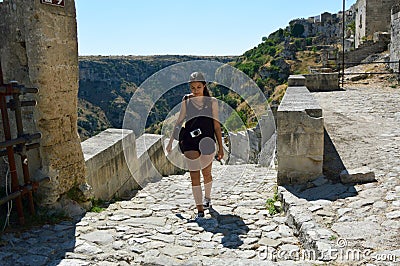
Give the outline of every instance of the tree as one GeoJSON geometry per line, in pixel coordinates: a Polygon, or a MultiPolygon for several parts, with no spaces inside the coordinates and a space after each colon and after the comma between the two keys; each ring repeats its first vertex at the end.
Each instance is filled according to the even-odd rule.
{"type": "Polygon", "coordinates": [[[291,34],[293,37],[297,37],[298,38],[302,37],[303,34],[305,30],[303,25],[301,24],[296,24],[298,23],[294,24],[291,28],[291,34]]]}

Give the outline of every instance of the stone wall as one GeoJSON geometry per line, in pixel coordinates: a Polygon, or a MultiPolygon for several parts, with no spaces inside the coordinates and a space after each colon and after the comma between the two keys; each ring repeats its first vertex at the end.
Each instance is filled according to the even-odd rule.
{"type": "Polygon", "coordinates": [[[363,38],[369,34],[372,34],[367,31],[366,23],[367,11],[367,0],[357,0],[356,5],[355,33],[355,46],[357,49],[359,45],[363,42],[363,38]]]}
{"type": "Polygon", "coordinates": [[[372,39],[373,34],[377,32],[390,32],[391,18],[390,16],[392,7],[399,2],[397,0],[358,0],[356,4],[356,25],[355,46],[356,48],[363,43],[365,38],[369,38],[372,39]]]}
{"type": "MultiPolygon", "coordinates": [[[[272,110],[266,115],[261,116],[256,127],[247,129],[246,131],[233,132],[229,132],[230,147],[230,151],[228,164],[259,164],[263,166],[269,166],[274,156],[276,145],[276,124],[274,115],[272,110]]],[[[224,156],[228,156],[227,151],[224,156]]]]}
{"type": "Polygon", "coordinates": [[[305,78],[305,85],[310,92],[314,92],[331,91],[339,90],[339,78],[338,73],[319,73],[317,74],[307,74],[303,75],[305,78]]]}
{"type": "MultiPolygon", "coordinates": [[[[373,40],[367,41],[366,41],[362,44],[356,49],[345,53],[345,62],[348,62],[359,63],[370,55],[380,53],[388,50],[389,40],[383,39],[385,40],[380,40],[376,42],[372,41],[373,40]]],[[[339,52],[339,56],[338,59],[341,60],[342,56],[342,52],[339,52]]],[[[341,64],[341,61],[338,61],[338,64],[341,64]]]]}
{"type": "MultiPolygon", "coordinates": [[[[132,155],[127,159],[134,164],[137,165],[137,161],[135,141],[135,135],[131,132],[122,134],[122,130],[116,129],[107,129],[99,134],[82,142],[82,148],[84,155],[87,171],[86,182],[92,187],[93,195],[96,199],[110,200],[131,178],[131,175],[125,158],[123,146],[123,138],[133,144],[126,147],[130,149],[127,154],[132,155]]],[[[133,184],[130,186],[124,186],[128,189],[133,189],[137,188],[137,184],[133,184]]]]}
{"type": "Polygon", "coordinates": [[[229,132],[229,136],[231,148],[231,152],[229,162],[229,164],[240,164],[253,163],[257,163],[257,156],[260,149],[259,145],[259,140],[256,135],[254,128],[252,129],[248,129],[245,131],[233,132],[229,132]]]}
{"type": "Polygon", "coordinates": [[[163,146],[164,137],[160,135],[144,134],[136,140],[133,131],[124,129],[107,129],[99,134],[82,142],[82,147],[84,154],[87,170],[86,181],[91,186],[94,198],[105,200],[109,200],[114,197],[122,197],[132,195],[133,191],[145,186],[149,182],[155,181],[165,175],[177,174],[181,170],[170,162],[171,156],[173,161],[180,165],[183,165],[183,157],[175,145],[172,153],[166,158],[163,146]]]}
{"type": "Polygon", "coordinates": [[[29,161],[32,175],[39,177],[50,176],[50,182],[42,183],[38,191],[41,205],[63,208],[59,204],[60,197],[74,187],[79,187],[84,184],[85,170],[84,160],[77,131],[78,58],[76,13],[74,0],[65,1],[65,7],[60,7],[42,4],[37,0],[10,0],[3,2],[0,6],[0,55],[5,82],[16,80],[25,85],[39,88],[39,93],[34,96],[38,105],[28,113],[24,114],[27,131],[41,132],[40,150],[29,153],[29,161]]]}
{"type": "Polygon", "coordinates": [[[289,79],[289,86],[278,109],[277,120],[277,135],[278,172],[277,185],[283,185],[305,183],[313,180],[323,175],[322,171],[323,163],[324,141],[324,129],[322,113],[322,109],[305,86],[305,78],[301,76],[291,76],[289,79]]]}
{"type": "Polygon", "coordinates": [[[177,166],[187,169],[183,156],[178,149],[177,141],[173,141],[173,151],[167,156],[164,150],[164,148],[169,140],[165,138],[165,136],[154,134],[144,134],[136,140],[138,163],[138,168],[131,167],[135,180],[142,186],[146,185],[149,182],[155,181],[164,176],[175,174],[183,170],[177,166]],[[170,162],[174,162],[174,164],[170,162]]]}
{"type": "MultiPolygon", "coordinates": [[[[396,61],[400,60],[400,4],[393,7],[391,15],[391,35],[390,54],[390,61],[396,61]]],[[[399,65],[398,63],[396,64],[391,64],[390,67],[395,71],[399,71],[399,65]]]]}

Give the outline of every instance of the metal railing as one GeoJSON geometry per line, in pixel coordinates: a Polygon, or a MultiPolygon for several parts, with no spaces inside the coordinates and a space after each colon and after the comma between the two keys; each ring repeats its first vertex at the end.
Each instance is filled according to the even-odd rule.
{"type": "Polygon", "coordinates": [[[400,84],[400,60],[396,61],[392,61],[364,62],[345,62],[343,66],[341,62],[338,66],[339,74],[339,80],[341,80],[342,89],[344,85],[344,77],[347,75],[362,75],[364,74],[369,75],[388,74],[392,74],[397,75],[397,79],[399,84],[400,84]],[[387,69],[389,70],[383,72],[381,71],[373,72],[367,71],[369,72],[346,72],[346,67],[348,67],[360,65],[369,65],[378,64],[386,64],[384,65],[393,64],[398,64],[397,69],[399,70],[395,71],[391,70],[393,69],[387,69]]]}

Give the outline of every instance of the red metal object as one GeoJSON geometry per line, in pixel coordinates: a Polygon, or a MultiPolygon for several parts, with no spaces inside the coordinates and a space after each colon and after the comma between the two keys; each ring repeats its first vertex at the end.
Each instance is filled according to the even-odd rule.
{"type": "Polygon", "coordinates": [[[27,196],[29,208],[32,215],[35,211],[33,199],[33,191],[37,190],[39,183],[31,181],[29,172],[27,150],[39,147],[38,143],[27,145],[27,143],[35,139],[41,138],[41,133],[31,134],[24,134],[21,107],[24,106],[33,106],[37,103],[34,101],[23,101],[21,102],[19,98],[21,94],[38,92],[38,88],[28,88],[15,82],[10,82],[10,84],[4,84],[2,69],[0,64],[0,106],[2,122],[4,131],[5,141],[0,142],[0,149],[7,148],[4,150],[0,150],[1,155],[7,155],[11,178],[11,185],[12,189],[11,194],[4,198],[0,199],[1,204],[5,203],[11,200],[15,200],[20,224],[23,225],[25,221],[22,202],[22,197],[27,196]],[[8,108],[15,112],[15,116],[17,131],[17,138],[12,138],[7,107],[8,108]],[[24,184],[22,187],[19,182],[15,159],[15,153],[19,154],[21,160],[23,177],[24,177],[24,184]],[[7,104],[7,96],[12,96],[12,97],[7,104]]]}
{"type": "MultiPolygon", "coordinates": [[[[8,163],[9,163],[11,178],[11,185],[13,193],[18,191],[20,186],[19,183],[18,178],[15,161],[14,151],[12,146],[7,146],[8,163]]],[[[0,94],[0,106],[2,118],[4,133],[6,141],[11,139],[11,134],[9,121],[8,116],[6,99],[5,95],[0,94]]],[[[22,226],[25,222],[25,217],[24,219],[22,200],[21,196],[19,196],[15,199],[19,220],[19,221],[22,226]]],[[[0,74],[0,82],[3,83],[2,76],[0,74]]]]}
{"type": "MultiPolygon", "coordinates": [[[[18,138],[24,136],[23,124],[22,120],[21,107],[21,103],[18,94],[13,94],[13,98],[15,105],[15,118],[16,120],[18,138]]],[[[25,186],[30,185],[31,185],[31,183],[28,165],[28,158],[26,152],[26,146],[22,146],[21,149],[20,156],[22,167],[24,179],[24,182],[25,186]]],[[[35,213],[32,190],[27,191],[27,192],[29,203],[29,208],[32,215],[35,213]]]]}
{"type": "MultiPolygon", "coordinates": [[[[13,146],[7,146],[6,149],[7,151],[8,161],[10,169],[11,178],[12,178],[11,182],[12,192],[17,192],[19,189],[19,185],[18,176],[16,170],[15,158],[14,155],[13,146]]],[[[7,109],[6,94],[0,94],[0,106],[2,118],[5,140],[11,140],[11,134],[9,121],[7,109]]],[[[18,196],[15,200],[18,215],[20,224],[24,225],[25,221],[23,212],[22,197],[18,196]]],[[[0,65],[0,86],[4,86],[3,74],[1,64],[0,65]]],[[[6,93],[13,90],[11,85],[6,85],[6,93]]]]}

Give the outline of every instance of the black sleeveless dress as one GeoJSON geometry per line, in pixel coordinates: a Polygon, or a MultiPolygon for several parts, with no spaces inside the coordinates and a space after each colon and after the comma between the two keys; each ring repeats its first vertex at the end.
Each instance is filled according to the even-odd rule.
{"type": "Polygon", "coordinates": [[[187,99],[183,104],[186,104],[186,115],[185,132],[183,146],[183,151],[188,151],[192,150],[200,152],[202,154],[211,154],[215,152],[215,145],[214,126],[212,112],[212,101],[211,97],[206,97],[204,101],[202,108],[198,108],[193,102],[191,98],[187,99]],[[201,132],[201,134],[198,134],[198,128],[201,132]],[[190,132],[194,132],[194,135],[190,134],[190,132]]]}

